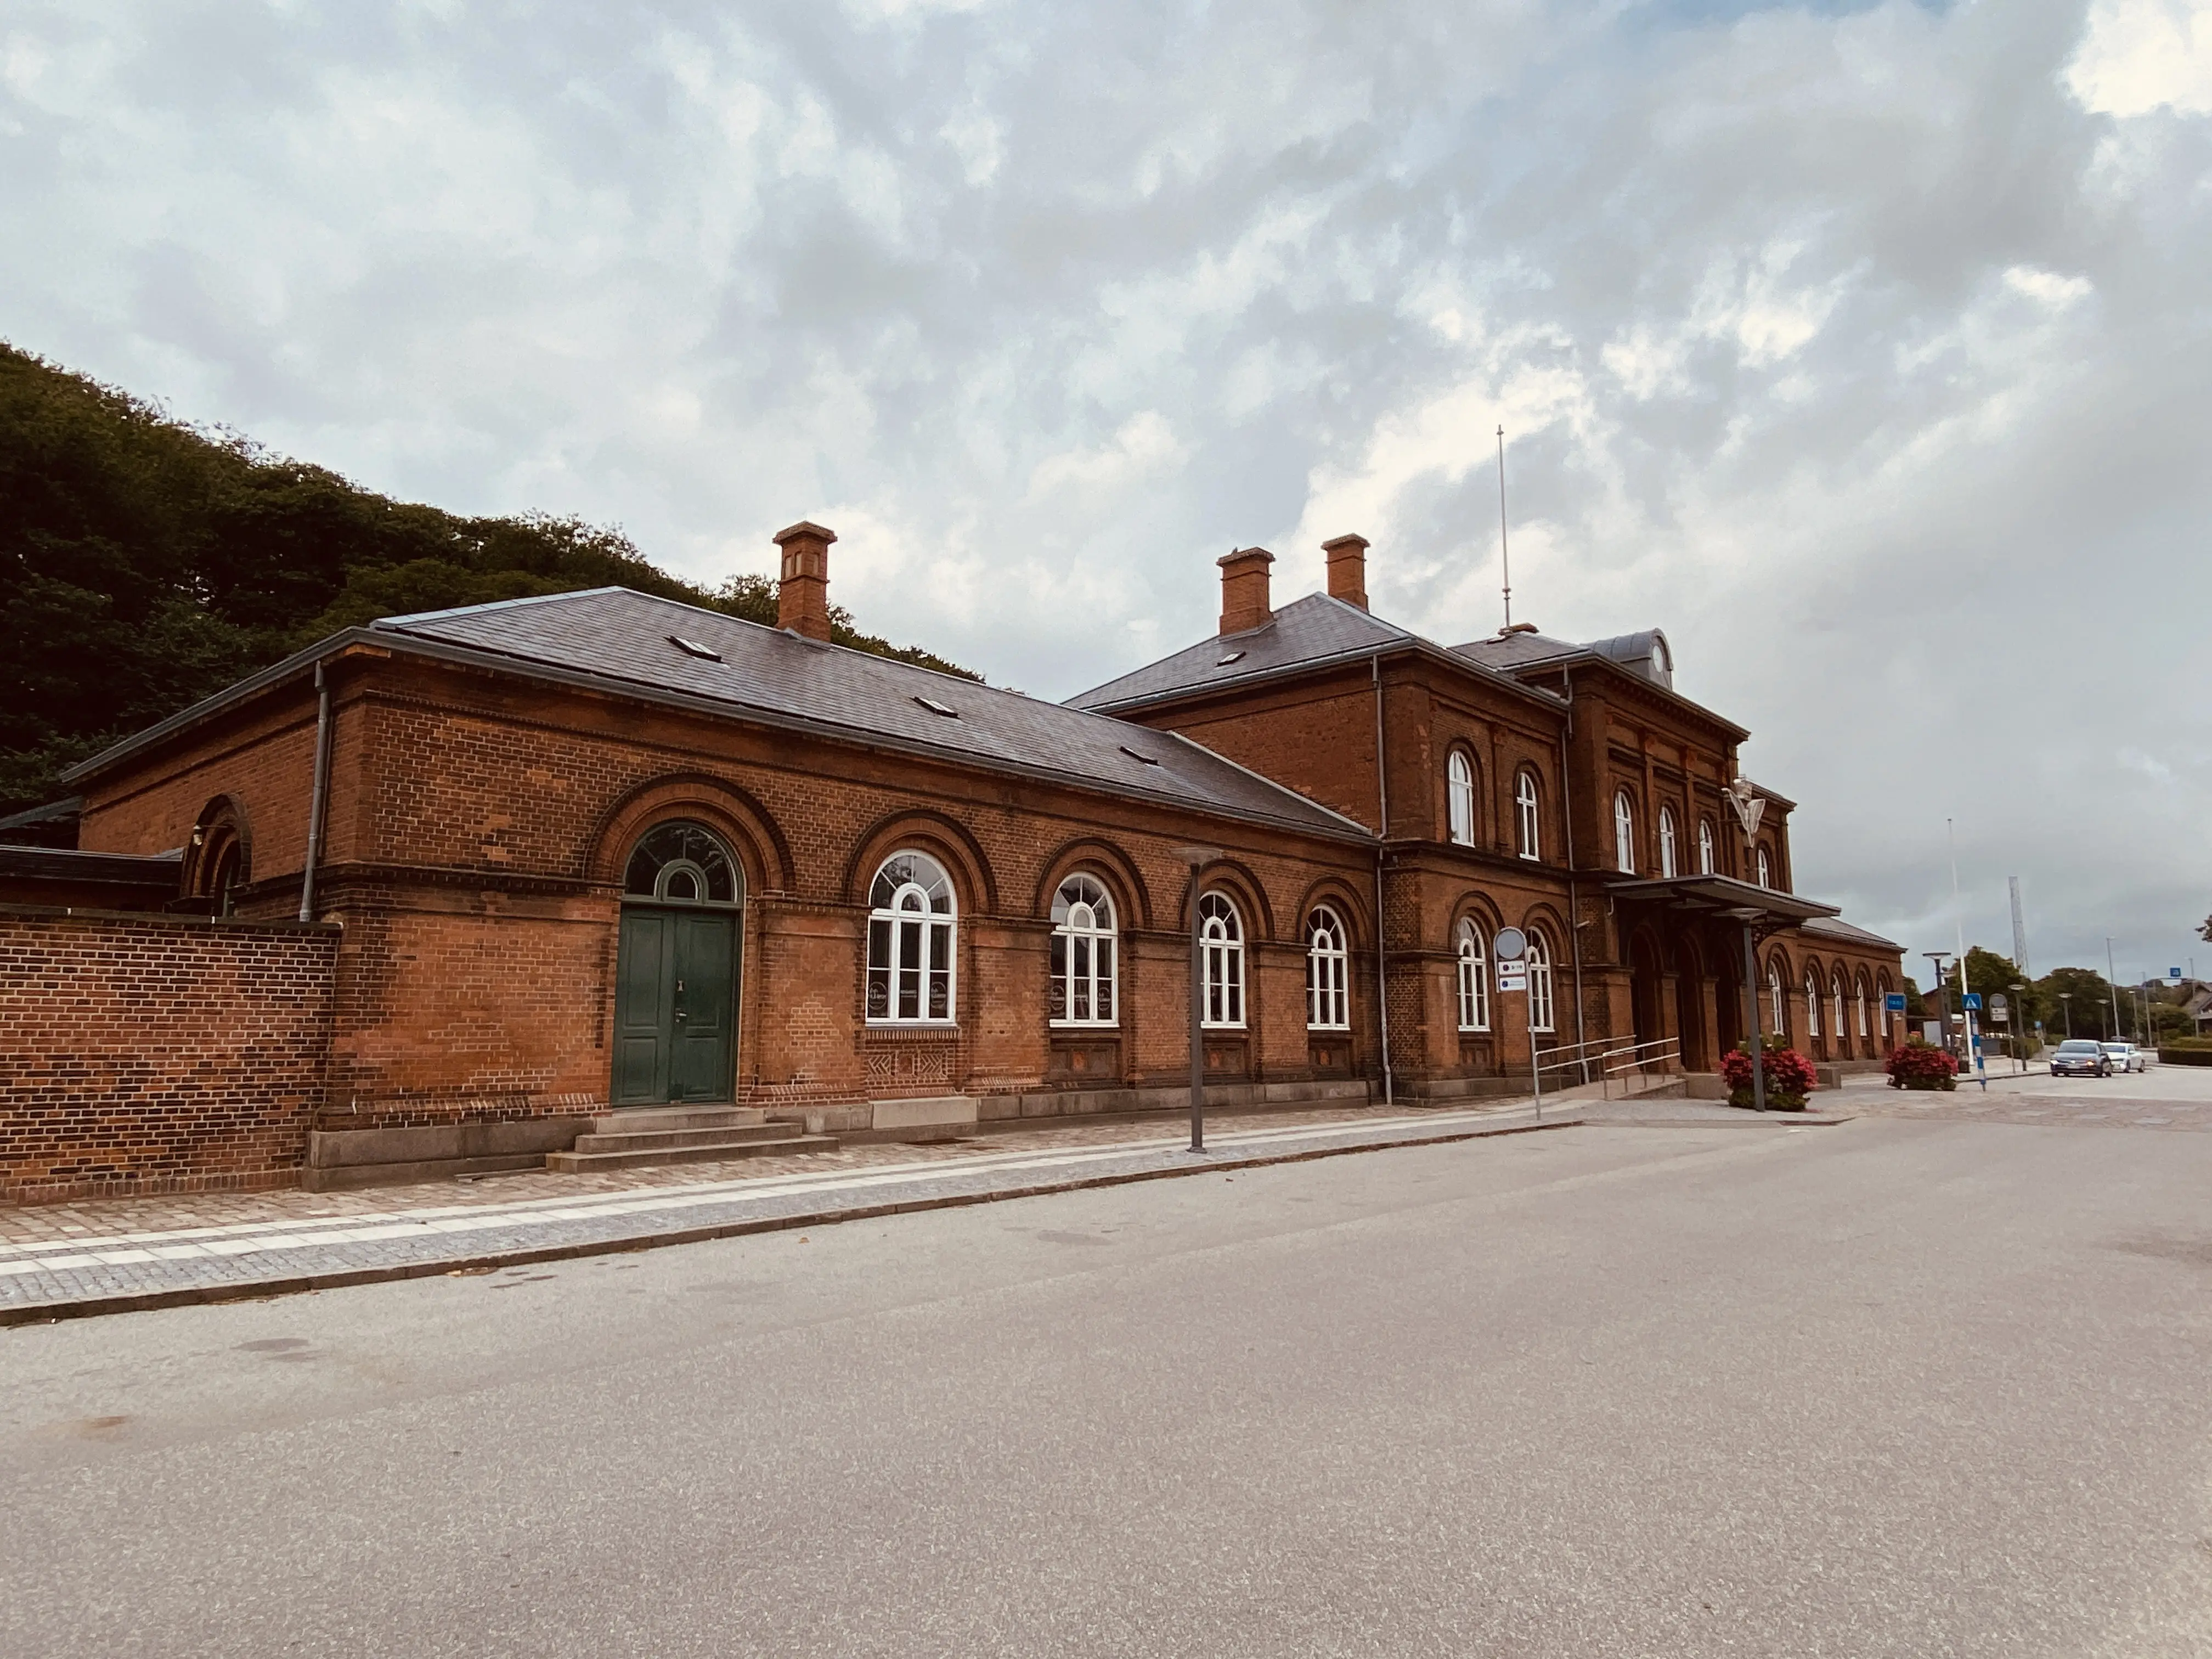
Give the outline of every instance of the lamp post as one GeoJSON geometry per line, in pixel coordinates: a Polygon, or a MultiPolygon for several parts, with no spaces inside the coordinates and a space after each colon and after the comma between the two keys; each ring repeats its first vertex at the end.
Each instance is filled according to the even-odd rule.
{"type": "Polygon", "coordinates": [[[1938,951],[1923,952],[1923,956],[1931,962],[1940,994],[1943,1037],[1947,1053],[1950,1048],[1950,1013],[1948,1001],[1948,985],[1943,964],[1953,954],[1938,951]]]}
{"type": "Polygon", "coordinates": [[[2016,1004],[2012,1022],[2012,1036],[2016,1072],[2025,1072],[2025,1031],[2027,1018],[2024,998],[2027,987],[2024,981],[2014,981],[2010,988],[2014,994],[2016,1004]]]}
{"type": "Polygon", "coordinates": [[[1205,1051],[1203,1036],[1206,981],[1200,902],[1202,896],[1202,878],[1205,869],[1223,856],[1218,849],[1198,846],[1182,846],[1175,850],[1191,872],[1188,895],[1190,925],[1189,1064],[1191,1152],[1204,1152],[1204,1084],[1205,1051]]]}
{"type": "Polygon", "coordinates": [[[2072,1036],[2070,1016],[2070,1002],[2072,994],[2062,992],[2057,994],[2062,1004],[2066,1038],[2071,1041],[2072,1036]]]}
{"type": "Polygon", "coordinates": [[[2112,1033],[2107,1040],[2118,1041],[2121,1036],[2121,1024],[2117,998],[2116,973],[2112,952],[2112,938],[2107,935],[2108,973],[2107,981],[2112,1021],[2112,1033]]]}
{"type": "MultiPolygon", "coordinates": [[[[1765,1112],[1763,1037],[1758,1006],[1759,987],[1753,927],[1762,912],[1747,908],[1738,912],[1743,920],[1749,1056],[1751,1060],[1754,1110],[1765,1112]]],[[[1757,833],[1766,803],[1747,778],[1740,775],[1729,785],[1726,794],[1745,837],[1747,875],[1755,870],[1757,833]]]]}

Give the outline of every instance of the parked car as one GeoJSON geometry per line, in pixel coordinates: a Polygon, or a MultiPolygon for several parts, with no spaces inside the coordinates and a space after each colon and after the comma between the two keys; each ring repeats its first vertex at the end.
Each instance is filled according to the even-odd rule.
{"type": "Polygon", "coordinates": [[[2111,1060],[2114,1070],[2122,1073],[2147,1071],[2147,1052],[2129,1042],[2108,1042],[2101,1045],[2104,1052],[2111,1060]]]}
{"type": "Polygon", "coordinates": [[[2052,1054],[2049,1069],[2051,1076],[2090,1075],[2103,1077],[2112,1075],[2112,1061],[2102,1045],[2093,1040],[2070,1039],[2061,1042],[2052,1054]]]}

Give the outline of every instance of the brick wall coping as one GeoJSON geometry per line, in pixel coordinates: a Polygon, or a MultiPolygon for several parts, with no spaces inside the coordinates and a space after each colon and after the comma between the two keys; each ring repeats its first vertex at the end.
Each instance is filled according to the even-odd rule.
{"type": "Polygon", "coordinates": [[[182,931],[232,931],[239,933],[338,936],[343,933],[343,925],[335,921],[284,921],[235,917],[216,917],[194,915],[0,903],[0,921],[72,921],[128,923],[154,927],[169,927],[182,931]]]}

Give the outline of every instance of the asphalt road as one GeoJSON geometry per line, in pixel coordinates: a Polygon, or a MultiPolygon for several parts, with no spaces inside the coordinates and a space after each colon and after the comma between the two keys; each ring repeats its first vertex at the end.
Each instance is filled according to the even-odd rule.
{"type": "Polygon", "coordinates": [[[2132,1128],[1875,1119],[1834,1127],[1592,1128],[1141,1185],[501,1273],[0,1331],[0,1651],[9,1655],[1974,1655],[2101,1656],[2212,1654],[2212,1138],[2132,1128]]]}

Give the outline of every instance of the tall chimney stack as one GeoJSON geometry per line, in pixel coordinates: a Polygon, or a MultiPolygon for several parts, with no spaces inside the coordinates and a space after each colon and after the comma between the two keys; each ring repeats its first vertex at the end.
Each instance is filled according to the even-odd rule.
{"type": "Polygon", "coordinates": [[[1269,595],[1269,568],[1274,556],[1263,548],[1253,547],[1233,551],[1217,561],[1222,571],[1222,608],[1219,633],[1224,636],[1256,629],[1273,620],[1269,595]]]}
{"type": "Polygon", "coordinates": [[[781,550],[781,570],[778,592],[778,626],[808,638],[828,642],[831,637],[827,594],[827,556],[829,545],[838,538],[833,532],[808,521],[800,521],[777,533],[773,538],[781,550]]]}
{"type": "Polygon", "coordinates": [[[1368,609],[1368,598],[1364,586],[1364,555],[1370,543],[1358,534],[1347,534],[1332,538],[1322,544],[1327,561],[1328,592],[1331,597],[1364,611],[1368,609]]]}

